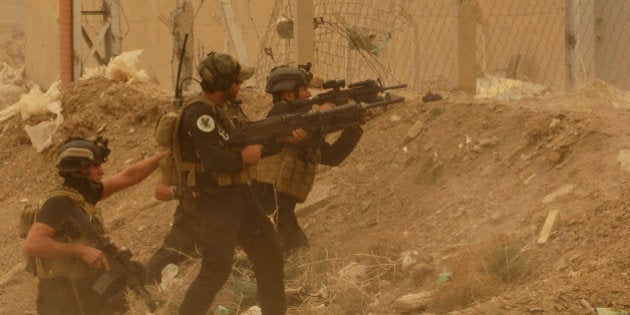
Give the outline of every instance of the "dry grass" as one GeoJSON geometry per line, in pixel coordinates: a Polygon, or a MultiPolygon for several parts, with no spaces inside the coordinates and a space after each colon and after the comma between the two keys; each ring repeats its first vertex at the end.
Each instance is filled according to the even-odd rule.
{"type": "Polygon", "coordinates": [[[365,314],[369,312],[372,305],[378,303],[377,298],[380,294],[380,286],[381,280],[396,281],[400,272],[400,259],[397,253],[395,258],[393,251],[378,251],[389,256],[381,256],[374,254],[356,254],[343,257],[331,257],[325,248],[318,251],[314,249],[288,257],[285,268],[285,280],[289,289],[292,294],[288,294],[289,313],[298,314],[365,314]]]}
{"type": "MultiPolygon", "coordinates": [[[[331,253],[325,248],[313,248],[295,253],[285,258],[285,280],[288,314],[318,315],[323,314],[364,314],[385,311],[392,300],[384,297],[392,293],[382,291],[382,283],[391,283],[408,289],[404,294],[425,290],[436,290],[428,311],[442,313],[464,308],[498,295],[513,284],[523,280],[527,274],[529,257],[518,241],[505,237],[497,237],[489,242],[478,245],[461,245],[456,251],[460,254],[439,262],[441,269],[451,271],[452,275],[448,281],[439,285],[435,283],[435,273],[416,282],[412,269],[402,270],[401,245],[394,242],[376,242],[369,247],[370,254],[351,254],[341,257],[331,253]]],[[[231,314],[237,314],[256,304],[255,277],[247,265],[237,263],[224,287],[215,298],[213,310],[220,306],[227,308],[231,314]]],[[[167,303],[157,314],[171,314],[176,313],[190,282],[195,278],[200,259],[193,259],[180,269],[180,273],[168,292],[158,292],[167,303]]],[[[428,255],[430,247],[443,247],[426,245],[416,251],[428,255]]],[[[435,267],[438,263],[427,260],[417,264],[435,267]]],[[[143,314],[144,307],[135,307],[133,314],[143,314]]]]}
{"type": "Polygon", "coordinates": [[[434,296],[431,311],[438,312],[446,312],[464,308],[498,295],[526,277],[528,269],[529,254],[518,241],[502,236],[498,236],[489,242],[475,246],[468,247],[451,261],[452,275],[448,282],[442,284],[434,296]]]}

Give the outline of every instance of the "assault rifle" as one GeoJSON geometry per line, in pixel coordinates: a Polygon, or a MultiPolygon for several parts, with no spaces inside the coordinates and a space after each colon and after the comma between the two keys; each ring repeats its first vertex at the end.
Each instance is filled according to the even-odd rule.
{"type": "Polygon", "coordinates": [[[388,93],[381,100],[370,103],[347,104],[320,111],[314,111],[303,113],[296,113],[274,116],[260,120],[246,123],[234,132],[227,141],[228,145],[239,146],[243,146],[249,144],[264,144],[278,136],[289,135],[291,131],[300,128],[318,134],[324,135],[351,127],[364,124],[371,115],[370,109],[385,106],[390,104],[403,102],[404,98],[399,96],[393,97],[388,93]]]}
{"type": "Polygon", "coordinates": [[[181,70],[185,53],[186,45],[188,37],[188,33],[186,33],[183,42],[180,56],[178,66],[176,79],[175,86],[175,93],[174,97],[171,102],[175,108],[181,108],[183,104],[183,96],[182,98],[183,90],[182,86],[184,79],[180,83],[181,70]]]}
{"type": "Polygon", "coordinates": [[[77,206],[72,217],[76,222],[78,227],[86,232],[88,236],[96,243],[95,247],[102,251],[107,258],[111,270],[99,276],[91,288],[100,295],[107,298],[111,297],[128,287],[138,294],[143,300],[152,313],[161,305],[160,300],[154,300],[150,294],[144,286],[146,271],[144,267],[140,262],[131,260],[132,254],[128,249],[120,249],[107,238],[102,235],[90,221],[84,211],[77,206]]]}
{"type": "Polygon", "coordinates": [[[374,80],[366,80],[350,84],[347,89],[343,89],[346,84],[345,80],[330,80],[323,83],[322,88],[330,90],[316,95],[308,99],[292,101],[290,105],[294,113],[303,113],[307,112],[316,104],[333,103],[338,106],[347,104],[351,98],[357,103],[374,103],[380,101],[383,97],[378,94],[387,90],[405,88],[408,84],[402,84],[385,87],[384,88],[380,79],[374,80]]]}

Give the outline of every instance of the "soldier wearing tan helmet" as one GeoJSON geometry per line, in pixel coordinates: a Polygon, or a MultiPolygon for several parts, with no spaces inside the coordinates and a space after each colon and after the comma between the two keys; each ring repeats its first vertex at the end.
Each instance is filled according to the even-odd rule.
{"type": "MultiPolygon", "coordinates": [[[[295,208],[298,203],[304,202],[313,185],[317,170],[318,164],[333,166],[339,165],[350,154],[361,138],[362,132],[361,127],[353,127],[343,130],[337,140],[332,143],[326,142],[325,135],[317,134],[309,134],[307,139],[297,143],[286,143],[276,146],[276,152],[270,152],[268,157],[263,158],[259,163],[257,169],[257,178],[253,185],[255,192],[268,214],[275,214],[277,218],[277,230],[281,247],[286,252],[309,246],[308,238],[298,223],[295,213],[295,208]]],[[[312,78],[312,73],[302,68],[287,66],[280,66],[272,69],[267,79],[266,92],[273,95],[274,105],[267,116],[272,116],[285,114],[293,112],[291,101],[305,99],[311,96],[308,85],[312,78]]],[[[318,107],[324,109],[334,107],[333,103],[326,103],[318,107]]]]}
{"type": "MultiPolygon", "coordinates": [[[[160,278],[157,274],[167,261],[180,262],[179,258],[172,255],[172,248],[189,250],[196,245],[199,249],[202,261],[199,273],[188,289],[179,310],[180,314],[206,314],[216,294],[223,286],[231,272],[235,247],[240,245],[253,263],[262,314],[284,314],[285,310],[283,275],[283,259],[275,237],[273,227],[260,208],[250,187],[250,183],[255,175],[255,167],[262,155],[262,145],[247,145],[243,147],[234,147],[227,144],[230,137],[247,120],[236,98],[243,82],[252,76],[254,69],[240,64],[230,55],[212,52],[199,65],[198,70],[201,80],[202,94],[186,102],[178,118],[178,126],[175,130],[173,158],[176,162],[177,177],[174,181],[163,171],[163,182],[178,187],[178,197],[180,201],[172,228],[163,245],[149,261],[149,275],[153,278],[160,278]]],[[[162,183],[156,187],[165,187],[162,183]]]]}
{"type": "Polygon", "coordinates": [[[56,165],[59,174],[63,179],[63,184],[47,193],[41,206],[36,211],[24,243],[24,253],[30,258],[32,270],[39,278],[37,303],[37,314],[117,314],[125,311],[127,307],[123,290],[102,295],[93,290],[94,280],[110,269],[110,263],[102,251],[94,247],[93,240],[86,233],[85,227],[75,226],[78,221],[70,219],[78,215],[87,217],[95,230],[103,233],[101,214],[95,206],[97,202],[125,188],[140,182],[157,168],[159,160],[165,156],[166,152],[155,155],[136,163],[113,175],[103,177],[104,173],[102,164],[106,162],[110,152],[107,140],[99,137],[93,141],[77,137],[71,137],[59,149],[56,165]]]}

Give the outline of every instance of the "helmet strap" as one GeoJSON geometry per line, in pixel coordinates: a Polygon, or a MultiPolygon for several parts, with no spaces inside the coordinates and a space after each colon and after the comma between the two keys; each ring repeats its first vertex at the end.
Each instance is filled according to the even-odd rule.
{"type": "Polygon", "coordinates": [[[292,91],[294,94],[294,100],[298,100],[300,95],[299,93],[300,91],[300,85],[298,84],[296,84],[292,91]]]}

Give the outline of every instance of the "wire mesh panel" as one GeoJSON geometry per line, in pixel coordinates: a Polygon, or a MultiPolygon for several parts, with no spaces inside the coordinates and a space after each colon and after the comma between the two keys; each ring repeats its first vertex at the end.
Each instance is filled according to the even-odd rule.
{"type": "MultiPolygon", "coordinates": [[[[594,79],[603,79],[622,89],[630,89],[629,71],[630,37],[624,34],[630,27],[630,1],[620,0],[417,0],[394,0],[390,1],[370,0],[314,0],[315,49],[313,71],[324,79],[345,78],[348,82],[377,77],[388,83],[407,83],[415,90],[449,89],[458,87],[458,59],[464,51],[471,51],[477,80],[477,94],[512,98],[549,92],[560,92],[594,79]],[[461,47],[461,6],[467,2],[474,7],[475,21],[471,27],[475,28],[474,47],[461,47]]],[[[295,35],[293,29],[295,10],[294,0],[277,0],[263,41],[257,63],[256,81],[262,85],[269,70],[279,64],[294,64],[295,35]]]]}
{"type": "MultiPolygon", "coordinates": [[[[400,1],[320,1],[315,3],[315,41],[314,72],[320,76],[330,79],[343,77],[349,82],[359,80],[361,75],[376,75],[386,81],[396,81],[400,80],[391,69],[388,59],[401,57],[391,53],[398,49],[405,49],[408,45],[401,45],[403,39],[394,37],[413,28],[414,19],[408,12],[408,5],[400,1]]],[[[277,1],[270,20],[270,24],[264,37],[258,62],[257,81],[264,82],[264,78],[271,68],[280,64],[290,64],[294,58],[294,40],[293,27],[295,14],[292,0],[277,1]]]]}
{"type": "Polygon", "coordinates": [[[595,77],[610,83],[621,89],[630,90],[630,34],[630,1],[620,0],[597,0],[595,8],[595,41],[596,45],[595,58],[595,77]]]}

